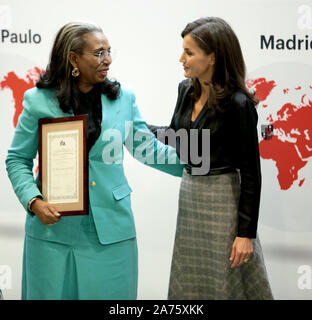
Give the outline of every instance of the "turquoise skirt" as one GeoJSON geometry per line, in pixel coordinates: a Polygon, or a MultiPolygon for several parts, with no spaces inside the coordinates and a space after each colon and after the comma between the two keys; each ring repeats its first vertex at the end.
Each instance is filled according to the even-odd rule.
{"type": "Polygon", "coordinates": [[[36,239],[26,235],[24,245],[22,287],[22,300],[29,300],[135,300],[137,296],[138,262],[137,247],[136,237],[131,239],[111,244],[105,245],[100,244],[91,214],[83,218],[78,239],[76,243],[72,245],[36,239]]]}

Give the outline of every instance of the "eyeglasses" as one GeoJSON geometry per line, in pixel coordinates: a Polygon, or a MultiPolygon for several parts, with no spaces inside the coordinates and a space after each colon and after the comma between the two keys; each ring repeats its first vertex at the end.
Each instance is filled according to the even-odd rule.
{"type": "Polygon", "coordinates": [[[111,50],[101,50],[95,53],[82,53],[85,55],[92,55],[96,57],[99,64],[103,62],[104,60],[108,58],[112,58],[111,50]]]}
{"type": "Polygon", "coordinates": [[[105,60],[105,59],[110,58],[111,58],[111,51],[109,50],[102,50],[98,52],[93,55],[96,56],[99,64],[105,60]]]}

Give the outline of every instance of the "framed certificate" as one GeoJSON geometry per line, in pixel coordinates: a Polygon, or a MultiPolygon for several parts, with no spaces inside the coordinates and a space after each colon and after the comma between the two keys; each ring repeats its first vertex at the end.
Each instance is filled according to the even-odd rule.
{"type": "Polygon", "coordinates": [[[54,206],[58,211],[63,216],[88,214],[88,169],[86,145],[86,115],[68,117],[39,119],[39,144],[38,148],[39,158],[39,188],[45,200],[54,206]]]}

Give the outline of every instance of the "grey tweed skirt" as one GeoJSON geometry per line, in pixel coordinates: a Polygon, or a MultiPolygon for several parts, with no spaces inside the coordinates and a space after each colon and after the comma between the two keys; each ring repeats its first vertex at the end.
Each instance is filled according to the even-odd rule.
{"type": "Polygon", "coordinates": [[[184,170],[179,197],[179,207],[169,286],[168,299],[173,300],[183,299],[214,300],[252,300],[269,300],[273,298],[266,271],[259,238],[253,239],[253,252],[248,262],[231,269],[232,262],[229,260],[233,243],[237,233],[239,194],[240,196],[240,181],[238,171],[219,175],[203,176],[192,176],[184,170]]]}

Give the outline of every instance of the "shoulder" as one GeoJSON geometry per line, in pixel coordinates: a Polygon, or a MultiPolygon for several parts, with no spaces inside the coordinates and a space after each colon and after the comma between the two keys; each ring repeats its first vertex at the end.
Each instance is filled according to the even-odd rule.
{"type": "Polygon", "coordinates": [[[178,88],[179,94],[191,89],[192,88],[190,79],[186,79],[182,81],[179,84],[178,88]]]}
{"type": "Polygon", "coordinates": [[[53,89],[39,88],[35,87],[25,91],[24,98],[25,99],[35,100],[38,99],[43,99],[55,97],[55,89],[53,89]]]}
{"type": "Polygon", "coordinates": [[[255,104],[247,94],[241,91],[237,91],[233,93],[232,93],[230,98],[231,102],[235,107],[240,108],[250,108],[255,109],[255,104]]]}
{"type": "Polygon", "coordinates": [[[48,114],[51,108],[56,108],[59,104],[56,95],[55,89],[50,88],[52,89],[40,88],[35,87],[28,90],[24,93],[24,97],[23,106],[25,110],[36,116],[41,117],[45,117],[47,112],[48,114]]]}
{"type": "Polygon", "coordinates": [[[191,83],[191,80],[189,79],[186,79],[182,80],[179,84],[179,88],[180,86],[183,87],[189,87],[191,83]]]}
{"type": "Polygon", "coordinates": [[[255,106],[254,102],[246,95],[247,94],[241,91],[237,91],[233,93],[232,93],[231,97],[231,101],[235,106],[243,108],[247,106],[255,106]]]}
{"type": "Polygon", "coordinates": [[[55,89],[53,88],[40,88],[34,87],[30,89],[25,91],[25,96],[34,98],[45,97],[52,96],[54,95],[55,97],[55,89]]]}
{"type": "Polygon", "coordinates": [[[134,91],[132,88],[126,85],[121,85],[119,94],[118,99],[127,100],[128,100],[132,101],[136,99],[134,91]]]}
{"type": "Polygon", "coordinates": [[[234,110],[234,113],[238,116],[240,120],[249,121],[251,120],[257,122],[258,118],[258,116],[255,104],[253,100],[247,95],[244,92],[240,91],[236,91],[238,92],[234,92],[231,96],[231,104],[234,110]]]}

